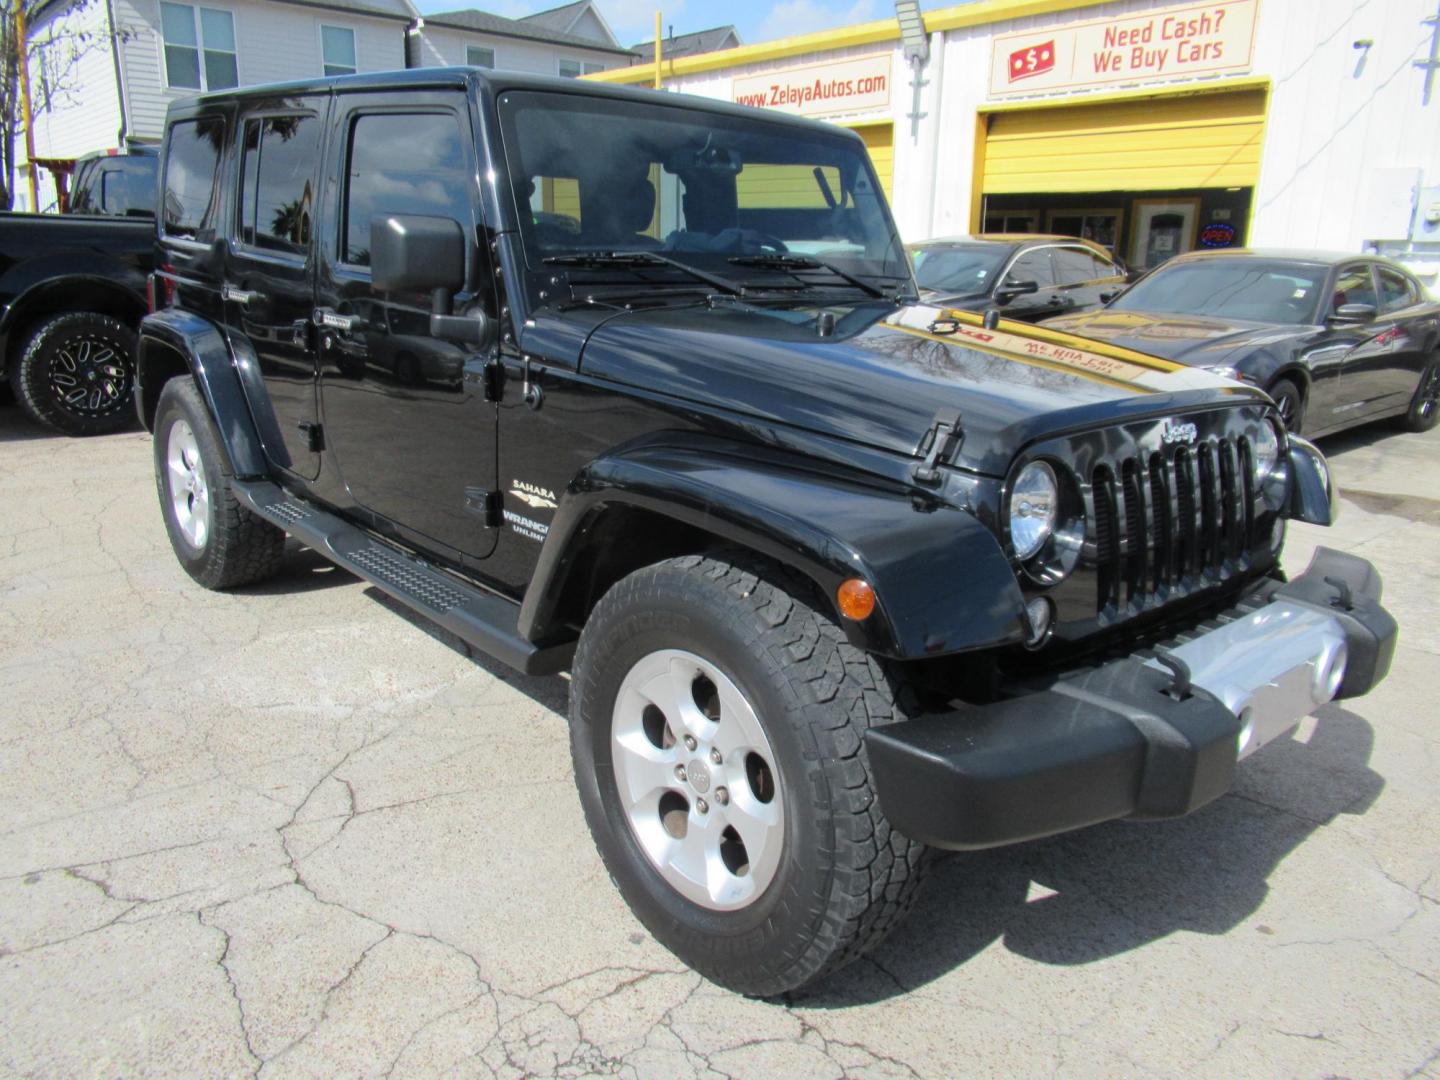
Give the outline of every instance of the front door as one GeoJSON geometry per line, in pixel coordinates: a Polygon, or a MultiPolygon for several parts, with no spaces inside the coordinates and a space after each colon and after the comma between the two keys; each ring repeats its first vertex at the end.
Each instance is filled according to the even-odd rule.
{"type": "Polygon", "coordinates": [[[460,556],[481,559],[493,551],[499,531],[486,525],[487,495],[496,488],[497,405],[484,400],[483,357],[476,349],[435,338],[430,331],[431,296],[374,290],[369,272],[371,218],[388,214],[425,215],[457,220],[473,243],[466,290],[453,298],[456,313],[478,304],[494,319],[498,314],[487,248],[480,239],[475,142],[463,93],[413,94],[396,106],[393,96],[352,95],[337,99],[336,138],[327,158],[327,189],[337,193],[322,242],[316,301],[318,313],[337,315],[320,328],[318,341],[326,444],[354,501],[424,546],[442,545],[460,556]]]}
{"type": "Polygon", "coordinates": [[[309,252],[322,133],[328,98],[318,96],[269,100],[240,118],[240,182],[223,292],[227,323],[249,340],[254,349],[266,389],[266,400],[253,402],[264,447],[271,461],[303,478],[315,479],[320,467],[315,358],[309,324],[313,307],[313,264],[309,252]]]}
{"type": "Polygon", "coordinates": [[[1052,259],[1052,249],[1048,247],[1028,249],[1017,256],[997,287],[997,298],[1008,285],[1032,282],[1037,286],[1037,291],[1015,295],[1000,307],[1002,317],[1033,322],[1065,313],[1067,306],[1058,289],[1052,259]]]}

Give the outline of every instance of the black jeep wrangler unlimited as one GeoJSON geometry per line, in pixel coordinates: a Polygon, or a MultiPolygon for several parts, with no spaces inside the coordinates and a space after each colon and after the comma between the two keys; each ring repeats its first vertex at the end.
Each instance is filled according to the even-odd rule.
{"type": "Polygon", "coordinates": [[[835,127],[677,96],[457,68],[350,77],[210,95],[172,106],[165,138],[157,311],[144,321],[138,352],[138,410],[154,438],[158,496],[177,558],[201,585],[221,589],[257,582],[277,569],[286,532],[484,651],[528,673],[571,671],[572,751],[579,794],[601,856],[638,918],[683,960],[722,985],[763,996],[808,985],[875,944],[913,904],[932,851],[1002,845],[1112,819],[1181,816],[1228,790],[1238,762],[1323,702],[1364,693],[1386,674],[1397,635],[1369,563],[1324,549],[1306,575],[1286,584],[1277,563],[1287,517],[1328,524],[1334,499],[1322,456],[1283,430],[1263,393],[1194,369],[1036,328],[919,306],[908,262],[861,140],[835,127]]]}

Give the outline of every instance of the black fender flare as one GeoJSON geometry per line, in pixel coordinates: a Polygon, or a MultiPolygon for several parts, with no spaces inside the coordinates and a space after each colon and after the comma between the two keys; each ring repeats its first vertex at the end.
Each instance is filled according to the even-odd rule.
{"type": "Polygon", "coordinates": [[[174,357],[178,356],[195,380],[215,420],[234,475],[241,479],[265,476],[268,472],[262,444],[245,394],[235,352],[227,335],[211,321],[180,309],[167,309],[147,316],[141,324],[137,349],[136,406],[147,429],[152,428],[155,408],[164,382],[177,373],[174,357]]]}
{"type": "Polygon", "coordinates": [[[541,642],[566,633],[557,605],[568,577],[586,559],[586,545],[603,515],[617,507],[631,507],[672,519],[798,570],[813,582],[854,645],[894,659],[918,659],[1024,640],[1024,600],[1011,567],[996,537],[974,515],[877,479],[835,469],[784,452],[705,435],[669,433],[662,439],[622,448],[591,463],[577,475],[561,498],[520,611],[518,629],[528,640],[541,642]],[[838,617],[835,598],[837,586],[854,576],[872,583],[878,600],[875,613],[861,623],[838,617]]]}

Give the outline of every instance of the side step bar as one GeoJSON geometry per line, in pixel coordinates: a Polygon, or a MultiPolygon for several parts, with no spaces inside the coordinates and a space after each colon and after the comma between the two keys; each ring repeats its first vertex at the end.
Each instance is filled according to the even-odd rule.
{"type": "Polygon", "coordinates": [[[234,481],[231,487],[238,499],[256,513],[341,567],[362,578],[400,602],[453,633],[472,646],[529,675],[550,675],[567,669],[572,661],[575,642],[540,648],[518,635],[519,605],[503,597],[476,588],[419,559],[379,541],[361,529],[267,481],[234,481]]]}

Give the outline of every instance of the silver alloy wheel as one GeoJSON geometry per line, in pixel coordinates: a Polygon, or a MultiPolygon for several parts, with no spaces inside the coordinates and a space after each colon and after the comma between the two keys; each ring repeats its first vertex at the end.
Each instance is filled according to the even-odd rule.
{"type": "Polygon", "coordinates": [[[712,910],[733,911],[747,906],[763,893],[778,871],[784,846],[784,815],[774,754],[755,710],[737,686],[713,664],[684,650],[661,650],[643,657],[626,675],[616,696],[611,733],[611,750],[619,797],[634,837],[663,879],[689,900],[712,910]]]}
{"type": "Polygon", "coordinates": [[[203,549],[210,530],[210,499],[200,452],[194,433],[186,421],[180,418],[171,426],[167,442],[167,481],[176,523],[188,543],[196,549],[203,549]]]}

